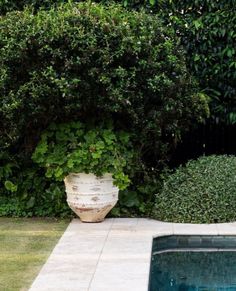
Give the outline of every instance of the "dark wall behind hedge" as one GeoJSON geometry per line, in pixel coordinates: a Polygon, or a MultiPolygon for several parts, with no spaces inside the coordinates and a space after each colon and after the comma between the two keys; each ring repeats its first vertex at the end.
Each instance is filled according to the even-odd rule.
{"type": "Polygon", "coordinates": [[[8,11],[9,12],[16,10],[23,10],[23,9],[26,5],[30,5],[36,9],[43,8],[48,8],[53,5],[59,3],[67,2],[67,0],[1,0],[0,3],[0,13],[1,15],[5,15],[8,11]]]}

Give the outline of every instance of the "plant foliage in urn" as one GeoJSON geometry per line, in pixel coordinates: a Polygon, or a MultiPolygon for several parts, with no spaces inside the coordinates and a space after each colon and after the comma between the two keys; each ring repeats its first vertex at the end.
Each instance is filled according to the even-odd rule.
{"type": "Polygon", "coordinates": [[[122,131],[114,132],[112,126],[110,125],[104,128],[98,126],[89,128],[90,127],[80,122],[73,122],[57,125],[53,124],[42,134],[41,139],[32,156],[33,160],[41,166],[46,167],[46,176],[49,178],[54,178],[57,180],[63,180],[65,176],[72,172],[75,173],[92,173],[97,176],[101,176],[106,173],[112,173],[114,180],[114,184],[121,190],[125,189],[129,184],[130,182],[129,176],[125,174],[127,169],[132,167],[132,160],[134,156],[131,145],[129,134],[122,131]]]}
{"type": "Polygon", "coordinates": [[[127,168],[132,167],[132,160],[134,156],[131,145],[129,134],[121,131],[115,133],[111,125],[104,128],[99,126],[93,127],[77,122],[57,125],[53,124],[42,134],[41,139],[33,155],[33,160],[40,165],[46,168],[46,176],[60,181],[64,179],[66,187],[67,197],[67,201],[72,210],[80,217],[82,221],[91,222],[95,222],[102,221],[105,216],[116,203],[118,199],[118,190],[126,188],[131,181],[126,173],[127,168]]]}

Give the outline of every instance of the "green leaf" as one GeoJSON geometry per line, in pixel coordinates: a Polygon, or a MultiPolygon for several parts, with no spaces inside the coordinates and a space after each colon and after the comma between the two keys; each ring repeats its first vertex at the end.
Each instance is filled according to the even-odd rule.
{"type": "Polygon", "coordinates": [[[202,25],[202,24],[201,20],[197,20],[193,21],[193,23],[196,29],[198,30],[202,25]]]}
{"type": "Polygon", "coordinates": [[[149,0],[150,5],[154,6],[156,2],[156,0],[149,0]]]}
{"type": "Polygon", "coordinates": [[[69,159],[67,163],[68,168],[73,168],[74,164],[74,161],[71,159],[69,159]]]}
{"type": "Polygon", "coordinates": [[[27,203],[26,205],[27,209],[32,208],[35,204],[35,197],[31,197],[27,203]]]}
{"type": "Polygon", "coordinates": [[[18,187],[13,183],[11,181],[7,180],[8,181],[5,181],[4,185],[7,190],[12,192],[16,192],[18,187]]]}
{"type": "Polygon", "coordinates": [[[56,178],[58,178],[62,176],[63,174],[63,170],[60,168],[56,168],[55,172],[54,173],[56,178]]]}
{"type": "Polygon", "coordinates": [[[123,2],[123,6],[126,7],[127,7],[128,3],[128,0],[124,0],[123,2]]]}

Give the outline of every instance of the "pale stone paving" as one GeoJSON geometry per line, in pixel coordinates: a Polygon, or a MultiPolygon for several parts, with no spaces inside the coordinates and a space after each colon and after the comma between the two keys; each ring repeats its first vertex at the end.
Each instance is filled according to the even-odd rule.
{"type": "Polygon", "coordinates": [[[166,223],[148,219],[128,218],[118,218],[114,219],[107,219],[101,223],[81,223],[78,219],[74,219],[70,224],[30,288],[30,291],[147,291],[151,255],[152,239],[156,236],[176,234],[187,234],[236,235],[236,223],[220,224],[182,224],[166,223]]]}

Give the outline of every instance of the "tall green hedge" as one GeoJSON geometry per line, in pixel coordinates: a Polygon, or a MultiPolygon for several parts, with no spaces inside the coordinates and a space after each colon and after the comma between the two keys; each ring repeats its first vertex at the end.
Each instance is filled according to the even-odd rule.
{"type": "MultiPolygon", "coordinates": [[[[219,0],[215,1],[203,0],[194,0],[188,1],[170,0],[166,1],[162,0],[139,1],[135,0],[119,0],[116,2],[121,2],[126,8],[138,9],[145,7],[152,13],[158,13],[164,20],[168,24],[173,26],[175,31],[180,37],[186,51],[188,65],[191,71],[198,79],[203,89],[212,99],[212,118],[220,118],[223,122],[236,123],[236,63],[236,35],[235,31],[236,23],[236,2],[233,0],[219,0]]],[[[6,0],[1,2],[0,7],[1,14],[15,9],[21,9],[26,5],[31,5],[35,8],[44,7],[48,7],[51,5],[67,1],[63,0],[49,0],[45,1],[33,0],[6,0]]],[[[97,1],[108,3],[112,1],[97,1]]],[[[76,3],[76,0],[71,1],[76,3]]]]}
{"type": "Polygon", "coordinates": [[[236,123],[236,30],[236,1],[194,1],[186,1],[189,3],[184,3],[184,1],[174,1],[171,10],[173,14],[168,19],[173,25],[175,29],[180,29],[180,34],[182,41],[187,53],[188,62],[190,69],[198,79],[202,87],[212,98],[212,118],[219,117],[223,122],[236,123]]]}
{"type": "Polygon", "coordinates": [[[159,14],[167,25],[171,25],[174,29],[176,34],[180,36],[182,44],[185,48],[188,66],[193,74],[197,77],[203,90],[210,96],[212,100],[211,105],[212,119],[219,119],[223,122],[230,123],[236,123],[236,22],[236,0],[217,0],[213,1],[205,0],[191,0],[187,1],[173,0],[152,0],[146,1],[126,0],[122,0],[123,5],[131,9],[139,9],[145,7],[149,12],[159,14]]]}
{"type": "Polygon", "coordinates": [[[162,156],[180,136],[182,131],[187,129],[193,119],[201,121],[207,110],[206,97],[202,94],[198,94],[198,88],[186,68],[183,53],[171,31],[162,27],[157,17],[148,15],[144,13],[126,12],[120,6],[113,6],[106,8],[100,5],[82,3],[78,5],[66,5],[47,11],[40,11],[35,15],[29,10],[9,14],[1,19],[0,24],[1,33],[0,38],[0,90],[1,94],[0,107],[0,117],[3,125],[0,129],[1,141],[6,146],[17,143],[19,147],[30,151],[34,146],[40,131],[53,121],[62,121],[78,119],[89,120],[102,120],[109,116],[116,121],[117,126],[131,128],[138,135],[138,139],[144,149],[152,149],[152,153],[162,156]]]}

